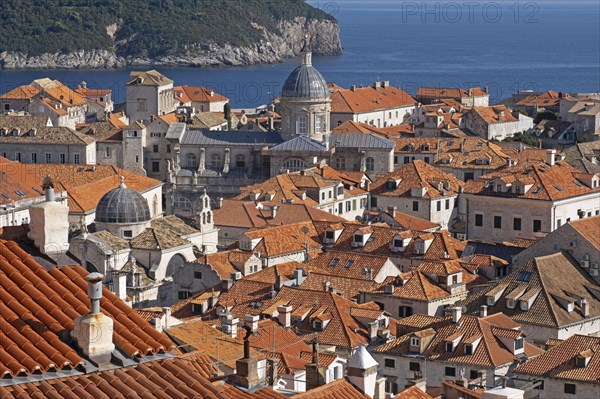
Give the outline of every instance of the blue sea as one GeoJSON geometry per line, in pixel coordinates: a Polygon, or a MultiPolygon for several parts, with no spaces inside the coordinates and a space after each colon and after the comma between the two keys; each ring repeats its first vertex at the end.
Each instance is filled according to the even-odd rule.
{"type": "MultiPolygon", "coordinates": [[[[504,1],[468,0],[452,2],[446,1],[328,1],[322,0],[309,3],[332,13],[339,20],[344,55],[334,57],[314,57],[314,64],[330,82],[335,82],[343,86],[372,84],[375,80],[387,80],[413,94],[419,86],[488,86],[493,102],[506,97],[519,90],[553,90],[571,92],[600,92],[600,1],[504,1]]],[[[244,67],[212,68],[157,68],[179,84],[208,86],[229,97],[233,107],[252,107],[266,103],[272,98],[279,95],[283,81],[299,61],[292,59],[279,64],[244,67]]],[[[38,70],[0,71],[0,91],[4,92],[18,85],[27,83],[36,78],[47,76],[73,86],[85,80],[89,87],[112,88],[116,101],[123,101],[125,84],[130,70],[38,70]]]]}

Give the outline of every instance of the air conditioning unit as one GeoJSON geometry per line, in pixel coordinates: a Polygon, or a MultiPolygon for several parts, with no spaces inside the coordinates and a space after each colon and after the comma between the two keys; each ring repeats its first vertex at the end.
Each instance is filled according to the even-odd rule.
{"type": "Polygon", "coordinates": [[[599,268],[599,264],[597,263],[593,263],[592,266],[593,269],[597,269],[599,268]]]}
{"type": "Polygon", "coordinates": [[[598,269],[590,269],[590,275],[593,276],[598,276],[599,272],[598,269]]]}
{"type": "Polygon", "coordinates": [[[589,266],[589,261],[587,260],[582,260],[581,263],[581,267],[586,268],[590,267],[589,266]]]}

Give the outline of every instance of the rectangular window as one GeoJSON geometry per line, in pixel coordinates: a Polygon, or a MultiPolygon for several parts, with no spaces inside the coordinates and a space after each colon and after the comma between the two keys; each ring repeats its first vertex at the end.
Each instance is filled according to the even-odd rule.
{"type": "Polygon", "coordinates": [[[158,153],[159,151],[159,145],[153,145],[153,151],[154,153],[158,153]]]}
{"type": "Polygon", "coordinates": [[[559,219],[557,221],[557,228],[561,226],[562,225],[562,221],[563,220],[559,219]]]}
{"type": "Polygon", "coordinates": [[[576,386],[575,384],[565,383],[564,386],[564,393],[569,394],[576,394],[576,386]]]}
{"type": "Polygon", "coordinates": [[[110,147],[106,147],[105,150],[105,157],[109,158],[112,157],[112,149],[110,147]]]}
{"type": "Polygon", "coordinates": [[[418,201],[413,201],[412,205],[412,209],[414,212],[418,212],[419,208],[419,204],[418,201]]]}
{"type": "Polygon", "coordinates": [[[523,349],[524,345],[524,338],[520,338],[515,341],[515,350],[518,350],[523,349]]]}
{"type": "Polygon", "coordinates": [[[472,355],[472,349],[473,349],[472,345],[468,344],[466,345],[465,346],[465,355],[472,355]]]}
{"type": "Polygon", "coordinates": [[[346,204],[346,212],[350,212],[352,210],[352,206],[351,201],[347,201],[346,204]]]}
{"type": "Polygon", "coordinates": [[[321,131],[322,121],[320,116],[315,116],[315,133],[321,133],[321,131]]]}
{"type": "Polygon", "coordinates": [[[188,291],[179,291],[178,294],[178,298],[181,299],[186,299],[190,297],[191,295],[192,294],[188,291]]]}
{"type": "Polygon", "coordinates": [[[441,201],[437,201],[437,210],[438,212],[441,211],[442,207],[442,203],[441,201]]]}
{"type": "Polygon", "coordinates": [[[533,220],[533,231],[536,232],[540,232],[542,229],[542,224],[541,220],[533,220]]]}
{"type": "Polygon", "coordinates": [[[298,133],[301,134],[306,134],[307,130],[307,119],[305,116],[301,116],[298,120],[298,133]]]}
{"type": "Polygon", "coordinates": [[[445,367],[445,376],[455,377],[456,375],[456,369],[453,367],[445,367]]]}
{"type": "Polygon", "coordinates": [[[420,371],[420,363],[416,362],[409,362],[409,371],[420,371]]]}
{"type": "Polygon", "coordinates": [[[166,148],[166,152],[169,153],[171,153],[171,148],[170,144],[167,144],[166,148]]]}
{"type": "Polygon", "coordinates": [[[475,214],[475,226],[478,227],[482,227],[483,225],[483,215],[481,214],[475,214]]]}
{"type": "Polygon", "coordinates": [[[448,210],[450,209],[450,199],[446,199],[445,202],[445,209],[448,210]]]}
{"type": "Polygon", "coordinates": [[[516,231],[520,231],[521,229],[521,218],[514,218],[513,221],[513,229],[516,231]]]}
{"type": "Polygon", "coordinates": [[[15,154],[15,160],[20,162],[21,160],[21,154],[22,153],[18,152],[16,153],[15,154]]]}
{"type": "Polygon", "coordinates": [[[202,279],[202,272],[195,271],[194,274],[194,278],[197,279],[202,279]]]}
{"type": "Polygon", "coordinates": [[[126,238],[131,238],[133,237],[133,233],[132,230],[124,230],[123,233],[123,237],[126,238]]]}
{"type": "Polygon", "coordinates": [[[424,160],[425,163],[429,163],[430,159],[429,157],[425,157],[424,160]]]}
{"type": "Polygon", "coordinates": [[[50,164],[52,162],[52,158],[51,153],[45,153],[45,162],[46,164],[50,164]]]}
{"type": "Polygon", "coordinates": [[[59,163],[61,164],[65,164],[66,162],[66,154],[62,153],[60,154],[59,155],[59,163]]]}
{"type": "Polygon", "coordinates": [[[325,236],[326,239],[333,240],[334,238],[334,231],[326,231],[325,236]]]}
{"type": "Polygon", "coordinates": [[[406,164],[410,163],[410,157],[406,156],[405,156],[403,161],[405,161],[402,163],[406,164]]]}
{"type": "Polygon", "coordinates": [[[152,172],[153,172],[157,173],[160,172],[160,163],[156,161],[152,162],[152,172]]]}
{"type": "Polygon", "coordinates": [[[384,366],[387,368],[395,368],[395,359],[391,359],[385,358],[384,361],[384,366]]]}
{"type": "Polygon", "coordinates": [[[502,227],[502,217],[500,216],[494,216],[494,228],[501,229],[502,227]]]}
{"type": "Polygon", "coordinates": [[[73,156],[73,163],[76,164],[80,164],[80,154],[78,153],[74,153],[73,156]]]}
{"type": "Polygon", "coordinates": [[[31,153],[31,163],[35,164],[36,162],[37,164],[37,153],[31,153]]]}
{"type": "Polygon", "coordinates": [[[470,379],[473,380],[479,378],[479,374],[478,370],[470,370],[470,379]]]}

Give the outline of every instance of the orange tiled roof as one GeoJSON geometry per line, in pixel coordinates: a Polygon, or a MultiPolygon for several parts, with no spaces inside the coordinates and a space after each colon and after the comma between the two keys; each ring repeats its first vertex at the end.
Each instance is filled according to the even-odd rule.
{"type": "Polygon", "coordinates": [[[319,269],[328,274],[350,278],[372,280],[389,261],[388,257],[353,252],[331,251],[326,251],[307,263],[309,265],[319,269]],[[372,272],[371,279],[362,271],[366,268],[371,269],[372,272]]]}
{"type": "Polygon", "coordinates": [[[429,395],[416,386],[412,386],[403,390],[395,395],[395,399],[433,399],[433,397],[429,395]]]}
{"type": "Polygon", "coordinates": [[[27,100],[31,100],[40,93],[39,89],[32,85],[23,85],[15,88],[1,95],[0,99],[10,99],[27,100]]]}
{"type": "Polygon", "coordinates": [[[551,106],[555,107],[559,106],[561,98],[576,100],[569,96],[563,96],[562,94],[552,90],[547,90],[547,91],[538,95],[531,95],[524,98],[515,104],[518,106],[533,107],[535,106],[540,107],[546,107],[551,106]]]}
{"type": "MultiPolygon", "coordinates": [[[[500,313],[495,315],[481,318],[469,315],[463,315],[458,323],[454,323],[451,318],[445,318],[433,326],[435,334],[432,340],[423,352],[428,361],[441,360],[487,367],[497,367],[515,362],[519,358],[501,343],[496,334],[500,331],[513,332],[521,336],[525,336],[523,332],[518,331],[519,325],[515,323],[507,316],[500,313]],[[482,339],[471,355],[465,354],[464,345],[477,339],[482,339]],[[453,352],[446,352],[445,342],[459,340],[453,352]]],[[[411,332],[394,340],[377,347],[374,351],[378,353],[385,353],[403,356],[410,353],[409,349],[411,332]]],[[[543,351],[525,341],[525,354],[529,356],[537,356],[543,351]]]]}
{"type": "Polygon", "coordinates": [[[228,384],[215,385],[206,377],[204,367],[201,359],[189,358],[175,358],[143,363],[133,366],[120,368],[94,373],[5,386],[0,387],[0,396],[4,399],[23,399],[38,398],[69,399],[130,398],[159,399],[257,399],[261,398],[276,399],[285,398],[269,389],[264,389],[249,395],[228,384]],[[268,394],[267,390],[274,394],[268,394]]]}
{"type": "Polygon", "coordinates": [[[130,172],[113,166],[103,165],[93,165],[39,164],[26,164],[14,162],[0,164],[0,173],[15,181],[21,181],[25,184],[36,182],[33,186],[41,191],[41,184],[44,177],[49,176],[53,179],[56,190],[66,190],[68,194],[68,204],[71,213],[86,213],[94,210],[102,196],[107,192],[119,186],[120,176],[126,176],[127,187],[140,192],[144,192],[162,184],[157,180],[130,172]]]}
{"type": "Polygon", "coordinates": [[[309,252],[320,251],[321,245],[313,223],[309,222],[301,222],[297,223],[255,230],[244,233],[243,237],[246,237],[251,240],[260,239],[259,243],[253,248],[253,252],[260,252],[261,256],[272,257],[300,252],[304,251],[307,247],[309,252]],[[302,231],[307,228],[309,230],[306,234],[302,231]]]}
{"type": "Polygon", "coordinates": [[[596,216],[587,218],[571,221],[570,224],[583,236],[595,247],[600,251],[600,216],[596,216]]]}
{"type": "Polygon", "coordinates": [[[245,279],[262,282],[264,283],[275,284],[279,277],[283,282],[293,280],[295,270],[299,268],[303,269],[305,273],[311,273],[319,270],[308,265],[294,261],[290,261],[265,268],[258,272],[245,277],[245,279]]]}
{"type": "Polygon", "coordinates": [[[47,87],[42,91],[42,95],[51,97],[55,101],[60,103],[65,107],[77,106],[86,104],[85,98],[81,95],[74,91],[68,87],[57,81],[53,81],[56,83],[56,87],[47,87]]]}
{"type": "Polygon", "coordinates": [[[408,164],[406,164],[392,172],[381,175],[377,179],[372,185],[370,190],[373,195],[379,195],[392,197],[407,196],[411,196],[411,189],[415,188],[424,187],[427,189],[424,196],[426,198],[438,198],[442,196],[441,192],[444,191],[446,196],[458,193],[460,187],[464,186],[464,183],[451,174],[443,172],[437,168],[420,160],[416,160],[408,164]],[[393,190],[388,187],[388,182],[392,180],[398,182],[393,190]],[[448,189],[443,188],[444,181],[449,183],[448,189]]]}
{"type": "Polygon", "coordinates": [[[404,107],[410,106],[416,104],[416,100],[400,88],[390,87],[385,88],[383,87],[376,89],[372,87],[364,87],[353,90],[345,89],[340,89],[332,92],[330,96],[331,100],[331,113],[360,113],[369,112],[377,110],[404,107]]]}
{"type": "MultiPolygon", "coordinates": [[[[0,375],[9,376],[74,368],[83,361],[76,351],[61,341],[60,335],[73,329],[73,321],[78,317],[90,312],[90,302],[87,292],[88,284],[84,277],[89,273],[81,267],[71,267],[53,268],[48,272],[14,242],[0,240],[0,267],[3,277],[0,281],[3,287],[0,291],[0,313],[2,321],[2,334],[12,339],[1,340],[0,344],[3,348],[0,358],[0,375]],[[36,324],[39,328],[32,329],[30,323],[36,324]],[[17,347],[13,342],[21,342],[17,347]]],[[[170,350],[173,346],[168,339],[153,328],[140,316],[105,287],[101,304],[102,311],[114,320],[113,340],[115,347],[131,358],[138,358],[170,350]]]]}
{"type": "Polygon", "coordinates": [[[349,299],[356,298],[361,291],[370,291],[379,285],[371,280],[368,280],[336,275],[326,274],[326,270],[315,269],[318,271],[311,270],[301,286],[302,289],[317,290],[325,290],[325,283],[329,283],[329,287],[334,290],[336,294],[349,299]]]}
{"type": "Polygon", "coordinates": [[[485,175],[477,179],[468,181],[465,186],[464,193],[489,196],[508,197],[541,200],[550,200],[554,201],[587,194],[600,192],[599,188],[590,188],[578,180],[575,176],[579,171],[563,161],[557,161],[554,166],[539,162],[521,164],[485,175]],[[497,192],[494,182],[498,179],[508,178],[512,181],[534,181],[528,190],[521,190],[519,194],[513,193],[510,189],[506,192],[497,192]]]}
{"type": "Polygon", "coordinates": [[[427,302],[436,300],[450,296],[450,293],[442,288],[429,278],[426,274],[419,271],[413,271],[404,274],[400,277],[389,277],[376,289],[371,292],[374,294],[385,294],[385,285],[393,285],[393,291],[391,296],[409,300],[423,301],[427,302]]]}
{"type": "Polygon", "coordinates": [[[600,383],[600,337],[596,337],[581,335],[573,335],[573,336],[553,346],[545,353],[518,366],[514,371],[519,374],[525,374],[539,376],[545,378],[557,378],[563,380],[567,380],[600,383]],[[577,367],[576,360],[578,356],[586,359],[587,365],[584,367],[577,367]]]}
{"type": "Polygon", "coordinates": [[[292,399],[372,399],[368,396],[361,392],[348,381],[345,379],[339,379],[330,383],[314,389],[292,396],[292,399]]]}
{"type": "Polygon", "coordinates": [[[226,102],[230,99],[222,95],[217,93],[213,90],[199,86],[179,86],[174,89],[180,90],[186,94],[189,99],[193,102],[226,102]]]}
{"type": "Polygon", "coordinates": [[[283,203],[279,204],[274,204],[268,203],[263,206],[260,202],[247,202],[235,200],[225,200],[220,208],[214,210],[214,219],[215,225],[220,226],[236,227],[252,229],[255,228],[261,228],[315,220],[336,222],[345,220],[344,219],[321,210],[311,207],[304,203],[292,204],[283,203]],[[272,207],[277,206],[278,208],[274,219],[272,207]]]}
{"type": "Polygon", "coordinates": [[[74,91],[84,97],[99,97],[108,95],[112,93],[112,89],[93,89],[85,87],[79,87],[74,91]]]}
{"type": "Polygon", "coordinates": [[[233,273],[240,271],[236,265],[245,263],[252,255],[252,253],[245,252],[238,250],[233,250],[229,251],[219,252],[212,254],[203,256],[194,261],[197,263],[208,264],[219,276],[221,280],[229,279],[233,273]]]}
{"type": "Polygon", "coordinates": [[[498,145],[478,137],[465,137],[461,138],[449,138],[439,139],[438,146],[439,151],[436,166],[441,167],[449,167],[465,169],[471,168],[482,169],[496,170],[505,166],[510,156],[498,145]]]}
{"type": "Polygon", "coordinates": [[[472,96],[487,96],[488,94],[482,89],[478,87],[474,87],[469,89],[453,88],[435,88],[419,87],[415,97],[420,98],[445,99],[450,98],[458,100],[464,98],[468,98],[472,96]],[[471,94],[468,92],[471,91],[471,94]]]}
{"type": "Polygon", "coordinates": [[[477,114],[485,123],[490,124],[512,122],[519,120],[512,113],[511,109],[505,105],[494,105],[496,106],[479,107],[475,107],[471,108],[468,112],[473,112],[477,114]]]}

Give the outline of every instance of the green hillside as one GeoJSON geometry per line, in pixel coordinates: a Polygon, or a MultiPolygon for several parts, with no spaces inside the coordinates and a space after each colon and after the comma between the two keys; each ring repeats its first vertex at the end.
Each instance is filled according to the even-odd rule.
{"type": "Polygon", "coordinates": [[[334,19],[330,15],[308,5],[302,0],[1,0],[0,5],[0,51],[21,52],[32,56],[44,53],[69,52],[77,50],[110,49],[122,56],[154,56],[176,53],[190,44],[213,42],[220,45],[228,43],[234,46],[242,46],[250,44],[261,38],[261,32],[251,26],[253,21],[275,32],[279,20],[303,16],[319,19],[334,19]],[[119,27],[113,40],[107,32],[106,27],[116,23],[119,27]]]}

